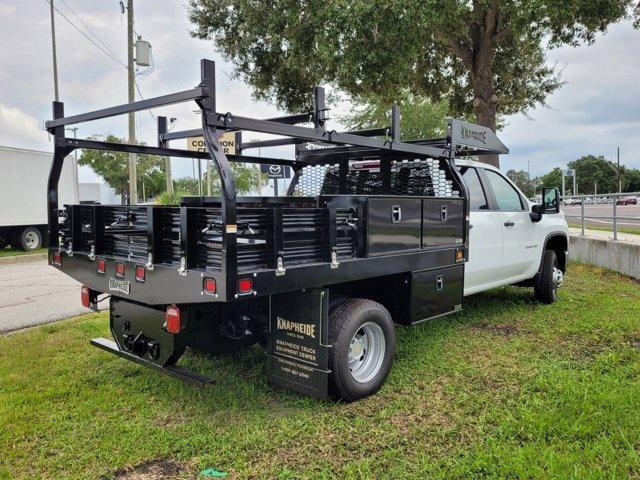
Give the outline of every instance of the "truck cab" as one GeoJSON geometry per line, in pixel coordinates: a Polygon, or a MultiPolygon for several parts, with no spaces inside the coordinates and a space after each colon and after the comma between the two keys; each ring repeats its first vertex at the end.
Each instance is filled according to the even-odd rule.
{"type": "Polygon", "coordinates": [[[552,250],[557,262],[555,274],[559,287],[567,264],[568,226],[563,213],[550,204],[545,215],[538,215],[534,211],[538,207],[526,197],[511,180],[498,169],[485,163],[463,160],[458,160],[456,164],[468,189],[470,217],[469,228],[469,259],[465,268],[464,296],[506,285],[517,284],[531,285],[535,283],[541,270],[545,251],[552,250]]]}

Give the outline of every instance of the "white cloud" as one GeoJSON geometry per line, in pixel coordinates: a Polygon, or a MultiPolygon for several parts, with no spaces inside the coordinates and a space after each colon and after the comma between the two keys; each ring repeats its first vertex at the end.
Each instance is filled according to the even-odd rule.
{"type": "Polygon", "coordinates": [[[35,117],[27,114],[18,108],[5,105],[6,104],[0,103],[0,145],[25,148],[37,150],[51,150],[52,148],[48,135],[35,117]]]}

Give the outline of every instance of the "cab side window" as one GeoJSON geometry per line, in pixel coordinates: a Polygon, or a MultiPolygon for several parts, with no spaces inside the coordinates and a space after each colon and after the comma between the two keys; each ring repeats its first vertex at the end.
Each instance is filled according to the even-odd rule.
{"type": "Polygon", "coordinates": [[[506,179],[496,172],[491,170],[485,169],[485,172],[494,194],[498,209],[504,211],[521,211],[525,209],[520,195],[506,179]]]}
{"type": "Polygon", "coordinates": [[[474,211],[479,210],[488,210],[488,203],[477,172],[475,168],[469,167],[461,167],[460,172],[469,191],[470,199],[470,210],[474,211]]]}

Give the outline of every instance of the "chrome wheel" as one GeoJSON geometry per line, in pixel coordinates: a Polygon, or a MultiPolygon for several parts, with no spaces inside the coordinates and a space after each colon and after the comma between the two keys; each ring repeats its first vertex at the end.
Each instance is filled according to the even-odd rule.
{"type": "Polygon", "coordinates": [[[33,231],[28,231],[24,236],[24,244],[27,250],[31,250],[36,249],[39,245],[40,241],[37,233],[33,231]]]}
{"type": "Polygon", "coordinates": [[[559,268],[555,267],[554,266],[552,274],[552,278],[553,286],[554,290],[561,286],[563,283],[563,273],[559,268]]]}
{"type": "Polygon", "coordinates": [[[371,322],[367,322],[360,327],[354,335],[350,343],[348,355],[348,362],[351,375],[356,382],[362,383],[366,383],[372,380],[380,370],[384,359],[386,344],[385,338],[382,329],[378,324],[371,322]]]}

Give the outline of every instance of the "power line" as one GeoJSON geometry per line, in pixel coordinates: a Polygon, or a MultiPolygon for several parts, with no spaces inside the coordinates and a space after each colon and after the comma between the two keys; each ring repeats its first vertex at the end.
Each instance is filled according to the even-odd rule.
{"type": "MultiPolygon", "coordinates": [[[[144,98],[142,94],[138,84],[136,80],[134,80],[134,84],[137,91],[141,99],[144,100],[144,98]]],[[[151,109],[147,109],[147,110],[155,122],[155,120],[157,120],[156,116],[152,113],[151,109]]]]}
{"type": "Polygon", "coordinates": [[[118,54],[113,51],[83,20],[71,7],[65,0],[58,0],[62,2],[87,30],[103,47],[111,53],[114,57],[119,58],[118,54]]]}
{"type": "Polygon", "coordinates": [[[52,4],[51,0],[43,0],[52,6],[55,10],[57,12],[72,26],[91,43],[97,48],[119,64],[125,68],[129,68],[125,64],[121,62],[118,58],[114,56],[102,47],[92,39],[79,28],[63,13],[54,5],[52,4]]]}

